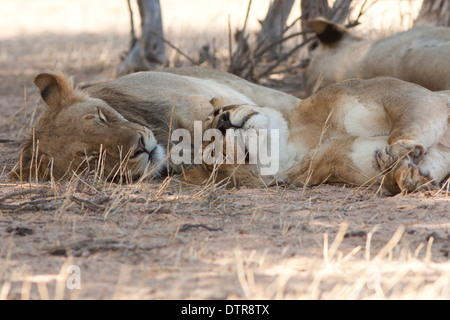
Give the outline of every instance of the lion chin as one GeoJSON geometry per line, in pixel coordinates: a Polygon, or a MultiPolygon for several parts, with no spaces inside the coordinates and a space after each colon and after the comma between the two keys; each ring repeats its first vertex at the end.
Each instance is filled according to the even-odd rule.
{"type": "Polygon", "coordinates": [[[144,151],[139,155],[136,156],[144,158],[141,161],[137,162],[135,168],[132,168],[131,171],[135,179],[145,176],[150,178],[163,176],[166,172],[167,166],[167,158],[165,148],[161,145],[157,144],[150,152],[144,151]]]}

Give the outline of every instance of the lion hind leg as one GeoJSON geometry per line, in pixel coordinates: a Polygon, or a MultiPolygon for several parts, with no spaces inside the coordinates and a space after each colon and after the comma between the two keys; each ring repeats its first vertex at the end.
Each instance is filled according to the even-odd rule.
{"type": "Polygon", "coordinates": [[[375,157],[375,162],[381,172],[385,173],[383,185],[390,191],[400,192],[409,192],[417,190],[432,190],[437,188],[439,183],[443,182],[450,173],[450,130],[448,130],[438,143],[425,149],[423,145],[412,140],[401,140],[377,150],[375,157]]]}
{"type": "MultiPolygon", "coordinates": [[[[438,144],[446,134],[448,126],[448,120],[445,114],[450,115],[450,109],[447,108],[447,98],[433,93],[427,90],[422,90],[416,87],[410,88],[403,83],[403,88],[398,91],[393,90],[388,90],[383,100],[383,105],[391,127],[388,139],[388,144],[389,145],[376,152],[376,161],[381,171],[386,170],[399,161],[403,159],[407,159],[414,164],[419,165],[426,155],[429,148],[438,144]]],[[[395,86],[396,80],[389,80],[382,84],[395,86]]]]}
{"type": "Polygon", "coordinates": [[[420,166],[415,164],[406,158],[398,162],[390,171],[385,174],[382,180],[384,188],[393,193],[404,193],[413,192],[421,190],[428,191],[438,189],[438,185],[435,179],[434,180],[429,171],[420,166]]]}
{"type": "Polygon", "coordinates": [[[386,146],[376,151],[375,158],[378,166],[381,172],[388,170],[393,166],[399,161],[403,159],[408,159],[415,164],[419,164],[425,156],[426,149],[423,145],[415,141],[411,140],[400,140],[392,144],[386,146]]]}

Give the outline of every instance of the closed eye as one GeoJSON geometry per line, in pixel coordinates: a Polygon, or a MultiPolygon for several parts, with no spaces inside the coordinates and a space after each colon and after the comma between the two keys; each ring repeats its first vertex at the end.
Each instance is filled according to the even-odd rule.
{"type": "Polygon", "coordinates": [[[99,157],[99,153],[97,152],[91,152],[89,156],[88,152],[85,150],[83,151],[79,151],[75,154],[80,158],[84,158],[83,159],[89,162],[90,161],[99,157]]]}
{"type": "Polygon", "coordinates": [[[108,121],[107,120],[105,116],[100,109],[101,108],[97,108],[98,114],[98,116],[100,120],[103,124],[107,124],[108,121]]]}

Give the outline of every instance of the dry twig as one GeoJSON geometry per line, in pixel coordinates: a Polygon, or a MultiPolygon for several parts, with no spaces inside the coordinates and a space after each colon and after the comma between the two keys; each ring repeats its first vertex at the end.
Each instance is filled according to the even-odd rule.
{"type": "Polygon", "coordinates": [[[114,239],[87,239],[64,245],[60,245],[51,247],[46,250],[48,254],[56,256],[73,256],[77,257],[82,256],[88,256],[97,252],[112,251],[124,251],[128,250],[132,251],[137,250],[151,250],[165,247],[165,245],[154,246],[148,247],[138,245],[133,243],[125,242],[114,239]]]}
{"type": "Polygon", "coordinates": [[[210,231],[220,231],[223,229],[221,228],[213,228],[208,226],[204,224],[184,224],[179,230],[179,232],[184,232],[192,228],[204,228],[210,231]]]}
{"type": "Polygon", "coordinates": [[[47,207],[43,204],[49,203],[55,200],[55,198],[50,199],[46,199],[30,200],[17,203],[5,203],[5,201],[15,197],[20,197],[31,194],[44,195],[46,198],[49,194],[49,190],[35,189],[28,190],[24,190],[19,192],[14,192],[6,195],[0,198],[0,210],[13,211],[39,210],[54,210],[54,207],[47,207]]]}

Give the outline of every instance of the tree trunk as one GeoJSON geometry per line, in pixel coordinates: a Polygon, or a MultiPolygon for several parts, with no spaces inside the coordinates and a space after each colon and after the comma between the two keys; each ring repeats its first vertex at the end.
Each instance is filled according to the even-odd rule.
{"type": "Polygon", "coordinates": [[[423,26],[443,26],[450,27],[450,0],[423,0],[422,6],[417,18],[414,23],[414,26],[422,25],[423,26]]]}
{"type": "Polygon", "coordinates": [[[304,30],[308,29],[308,22],[318,17],[326,17],[330,16],[330,9],[328,5],[328,0],[301,0],[302,25],[302,29],[304,30]]]}
{"type": "MultiPolygon", "coordinates": [[[[347,18],[351,11],[351,6],[352,0],[336,0],[330,9],[327,0],[301,0],[302,19],[298,18],[302,21],[303,31],[300,33],[294,33],[293,36],[304,34],[304,41],[296,46],[286,53],[280,54],[282,48],[282,44],[293,37],[290,35],[286,37],[286,33],[295,23],[290,26],[285,25],[295,0],[272,0],[269,10],[264,21],[261,23],[262,27],[255,44],[250,45],[248,41],[248,36],[245,30],[246,23],[244,23],[244,28],[235,33],[235,39],[238,45],[232,54],[231,51],[231,29],[230,32],[230,64],[227,71],[252,81],[256,81],[261,78],[271,74],[277,67],[294,53],[306,45],[313,36],[312,28],[307,25],[309,21],[319,16],[322,16],[336,23],[343,23],[347,18]],[[275,60],[263,71],[256,73],[255,68],[261,61],[268,62],[268,60],[275,60]],[[311,34],[306,38],[306,32],[311,34]]],[[[249,0],[248,13],[251,6],[252,0],[249,0]]],[[[299,65],[304,67],[304,61],[299,65]]]]}
{"type": "MultiPolygon", "coordinates": [[[[258,35],[258,41],[262,46],[269,45],[278,41],[282,38],[286,27],[286,23],[294,3],[294,0],[274,0],[270,5],[269,10],[264,21],[261,22],[261,30],[258,35]]],[[[277,52],[273,52],[276,56],[281,50],[281,44],[278,48],[277,52]]]]}
{"type": "Polygon", "coordinates": [[[118,71],[119,75],[140,71],[152,70],[163,64],[165,60],[165,48],[163,38],[163,31],[161,9],[159,0],[138,0],[139,9],[141,20],[141,27],[142,31],[139,41],[134,43],[127,56],[120,65],[118,71]]]}

